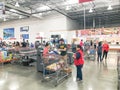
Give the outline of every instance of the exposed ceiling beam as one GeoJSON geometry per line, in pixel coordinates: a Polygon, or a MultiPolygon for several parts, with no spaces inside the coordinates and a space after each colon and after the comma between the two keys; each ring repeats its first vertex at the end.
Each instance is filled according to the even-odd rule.
{"type": "Polygon", "coordinates": [[[26,16],[30,17],[32,15],[30,13],[26,12],[26,11],[16,7],[8,4],[6,3],[5,2],[5,7],[8,8],[13,9],[22,13],[26,16]]]}
{"type": "Polygon", "coordinates": [[[53,9],[49,10],[41,11],[30,13],[33,14],[43,13],[46,12],[53,11],[53,9]]]}
{"type": "MultiPolygon", "coordinates": [[[[42,4],[46,6],[47,6],[53,10],[69,18],[73,20],[77,20],[75,19],[74,19],[67,14],[67,13],[62,10],[57,6],[54,6],[57,8],[54,8],[49,5],[45,3],[42,4]]],[[[52,4],[50,5],[54,4],[53,5],[55,4],[51,1],[48,2],[52,4]]]]}
{"type": "MultiPolygon", "coordinates": [[[[98,13],[93,13],[95,12],[91,13],[87,12],[86,15],[87,16],[91,16],[100,15],[104,16],[102,15],[109,15],[116,14],[120,14],[120,9],[115,9],[117,10],[107,11],[103,11],[105,10],[99,11],[96,12],[98,13]]],[[[79,17],[83,17],[84,16],[83,12],[75,12],[77,13],[73,12],[75,13],[70,13],[68,14],[72,17],[77,17],[75,18],[79,17]]],[[[87,9],[87,11],[88,11],[88,10],[87,9]]]]}
{"type": "MultiPolygon", "coordinates": [[[[89,13],[85,15],[90,17],[93,16],[103,16],[107,15],[118,14],[119,16],[120,12],[120,11],[116,12],[115,11],[111,12],[106,12],[94,14],[95,13],[91,14],[89,13]]],[[[85,16],[82,14],[76,14],[74,15],[75,14],[71,15],[71,17],[78,18],[85,16]]]]}
{"type": "Polygon", "coordinates": [[[7,7],[6,10],[7,11],[8,11],[12,13],[13,13],[24,16],[29,17],[29,16],[19,12],[10,11],[7,7]]]}

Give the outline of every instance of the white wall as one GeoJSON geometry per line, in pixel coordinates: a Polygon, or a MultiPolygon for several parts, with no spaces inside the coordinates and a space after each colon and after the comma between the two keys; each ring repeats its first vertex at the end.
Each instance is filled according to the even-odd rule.
{"type": "Polygon", "coordinates": [[[66,19],[67,23],[67,30],[79,30],[80,28],[79,22],[77,20],[73,20],[67,17],[66,16],[67,21],[66,19]]]}
{"type": "Polygon", "coordinates": [[[68,44],[72,43],[72,39],[76,37],[76,32],[74,31],[79,30],[80,26],[78,21],[77,20],[73,20],[67,17],[66,20],[67,18],[66,22],[67,20],[67,30],[69,30],[67,34],[68,43],[70,43],[68,44]]]}
{"type": "Polygon", "coordinates": [[[15,39],[16,37],[18,41],[22,41],[22,39],[20,39],[20,34],[24,33],[22,32],[20,32],[20,27],[27,26],[29,26],[29,32],[26,33],[29,33],[29,41],[32,42],[33,42],[37,39],[35,39],[37,35],[36,34],[40,32],[44,32],[44,36],[47,38],[51,38],[49,37],[53,34],[61,34],[62,38],[63,38],[67,39],[69,43],[71,42],[71,38],[75,35],[75,31],[71,32],[67,31],[70,30],[74,30],[79,28],[79,25],[77,21],[69,19],[68,17],[62,15],[57,13],[57,14],[47,16],[42,19],[36,18],[30,17],[32,18],[18,20],[14,21],[7,21],[0,24],[0,28],[1,32],[0,33],[0,37],[4,38],[3,37],[3,29],[6,28],[15,28],[15,39]]]}
{"type": "Polygon", "coordinates": [[[44,32],[46,37],[50,38],[48,37],[50,37],[49,32],[51,30],[67,30],[66,21],[66,17],[60,14],[56,14],[54,15],[53,15],[46,17],[42,19],[34,18],[30,18],[21,20],[13,21],[5,22],[0,25],[0,31],[1,29],[0,37],[4,38],[3,37],[3,29],[5,28],[9,28],[14,27],[15,29],[15,38],[17,38],[17,40],[20,40],[20,36],[21,32],[20,31],[20,27],[27,26],[29,26],[29,31],[30,37],[29,41],[33,42],[35,40],[36,34],[36,33],[40,32],[44,32]]]}

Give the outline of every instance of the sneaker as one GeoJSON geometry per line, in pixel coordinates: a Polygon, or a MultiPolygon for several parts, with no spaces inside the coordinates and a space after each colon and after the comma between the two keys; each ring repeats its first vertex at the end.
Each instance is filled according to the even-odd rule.
{"type": "Polygon", "coordinates": [[[79,81],[81,79],[77,78],[76,77],[76,81],[79,81]]]}
{"type": "Polygon", "coordinates": [[[83,81],[81,79],[77,78],[76,81],[83,81]]]}

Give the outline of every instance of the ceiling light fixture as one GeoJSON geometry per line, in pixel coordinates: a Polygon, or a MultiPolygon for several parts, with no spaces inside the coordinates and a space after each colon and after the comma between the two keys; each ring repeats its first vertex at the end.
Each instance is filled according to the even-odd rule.
{"type": "Polygon", "coordinates": [[[112,10],[113,9],[111,5],[109,5],[107,9],[108,10],[112,10]]]}
{"type": "Polygon", "coordinates": [[[89,11],[91,14],[93,11],[93,9],[91,7],[89,11]]]}
{"type": "Polygon", "coordinates": [[[42,7],[37,8],[37,10],[41,11],[50,10],[50,7],[46,6],[42,6],[42,7]]]}
{"type": "Polygon", "coordinates": [[[14,9],[10,9],[9,11],[14,12],[18,12],[14,9]]]}
{"type": "Polygon", "coordinates": [[[43,14],[44,13],[39,13],[39,16],[42,16],[43,14]]]}
{"type": "Polygon", "coordinates": [[[15,5],[16,7],[20,7],[19,3],[17,1],[15,5]]]}
{"type": "Polygon", "coordinates": [[[66,10],[70,10],[72,8],[70,6],[66,6],[66,10]]]}

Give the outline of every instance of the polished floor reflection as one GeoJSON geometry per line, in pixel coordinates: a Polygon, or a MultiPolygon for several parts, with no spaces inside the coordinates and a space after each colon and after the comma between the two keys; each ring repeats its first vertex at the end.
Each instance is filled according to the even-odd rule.
{"type": "Polygon", "coordinates": [[[61,84],[56,87],[50,83],[41,82],[42,76],[43,75],[35,70],[37,69],[33,66],[34,67],[27,67],[19,65],[5,64],[7,65],[0,66],[0,90],[117,90],[117,68],[116,70],[117,64],[117,58],[118,54],[115,52],[109,52],[108,58],[102,62],[100,62],[98,63],[97,61],[85,60],[85,64],[83,68],[83,82],[76,82],[76,69],[74,65],[71,65],[72,71],[72,76],[64,80],[61,84]]]}

